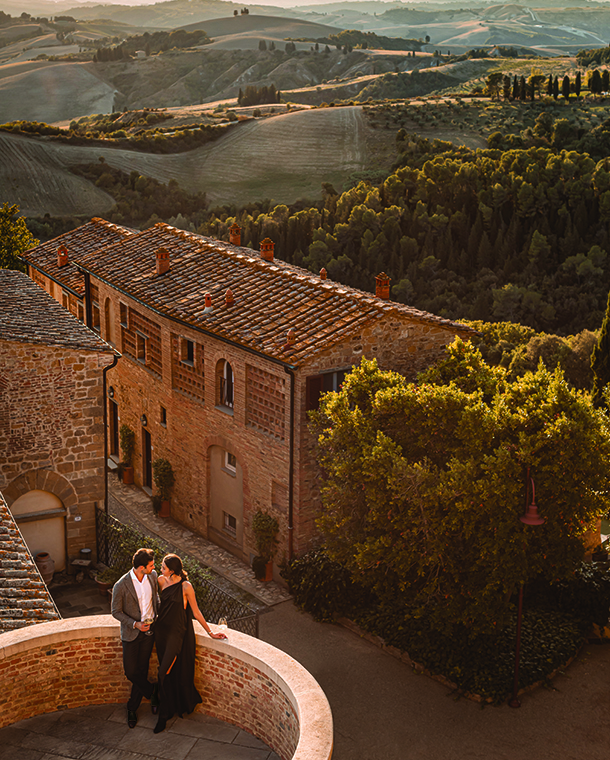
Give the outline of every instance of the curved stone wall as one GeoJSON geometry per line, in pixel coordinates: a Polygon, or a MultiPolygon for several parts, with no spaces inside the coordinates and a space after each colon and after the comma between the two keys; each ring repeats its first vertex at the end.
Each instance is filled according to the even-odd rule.
{"type": "MultiPolygon", "coordinates": [[[[229,631],[228,641],[210,639],[196,623],[197,635],[196,684],[204,700],[198,710],[250,732],[270,747],[284,760],[329,760],[332,754],[332,717],[326,697],[313,677],[298,663],[286,654],[266,643],[235,631],[229,631]]],[[[0,635],[0,728],[34,715],[86,705],[127,702],[129,685],[124,676],[118,623],[109,614],[50,622],[26,627],[0,635]]]]}

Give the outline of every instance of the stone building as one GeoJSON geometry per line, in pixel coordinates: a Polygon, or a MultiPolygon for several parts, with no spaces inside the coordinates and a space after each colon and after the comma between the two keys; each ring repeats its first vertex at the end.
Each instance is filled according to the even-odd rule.
{"type": "Polygon", "coordinates": [[[105,494],[104,467],[104,373],[118,358],[117,353],[104,341],[37,287],[27,275],[13,270],[0,270],[0,477],[0,489],[31,553],[48,552],[55,561],[55,570],[62,570],[70,559],[78,557],[81,548],[90,548],[95,555],[95,505],[103,506],[105,494]]]}
{"type": "Polygon", "coordinates": [[[470,328],[389,300],[389,278],[378,275],[375,296],[328,280],[324,270],[318,275],[275,259],[273,241],[263,239],[260,252],[239,246],[239,227],[232,228],[230,244],[179,230],[162,223],[140,233],[96,220],[24,254],[31,276],[61,301],[69,288],[67,305],[78,313],[79,301],[86,321],[124,356],[108,374],[109,450],[117,460],[120,456],[118,428],[126,423],[137,435],[136,484],[153,493],[152,462],[157,456],[168,458],[177,476],[172,495],[172,517],[249,562],[255,552],[251,521],[257,509],[273,513],[281,524],[276,562],[307,550],[316,539],[315,518],[319,504],[318,481],[306,411],[316,407],[321,393],[339,387],[346,372],[363,357],[376,358],[380,366],[411,376],[437,359],[456,335],[472,335],[470,328]]]}

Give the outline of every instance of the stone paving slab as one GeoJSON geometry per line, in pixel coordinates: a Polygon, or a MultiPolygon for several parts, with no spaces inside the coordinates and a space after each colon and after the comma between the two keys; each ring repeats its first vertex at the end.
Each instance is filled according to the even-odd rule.
{"type": "Polygon", "coordinates": [[[0,760],[279,760],[278,756],[254,736],[231,725],[200,713],[168,721],[168,729],[159,735],[153,733],[157,718],[151,714],[149,702],[144,702],[138,711],[138,725],[132,730],[126,725],[126,706],[121,704],[84,707],[33,717],[0,730],[0,760]]]}
{"type": "MultiPolygon", "coordinates": [[[[111,514],[118,505],[128,512],[131,518],[141,525],[140,529],[150,535],[156,535],[178,549],[184,551],[240,589],[248,593],[265,606],[272,606],[292,598],[286,590],[275,582],[263,583],[256,580],[250,567],[222,548],[189,530],[170,518],[160,518],[154,512],[151,499],[137,487],[124,485],[111,472],[108,477],[109,507],[111,514]]],[[[117,514],[118,519],[123,519],[117,514]]]]}

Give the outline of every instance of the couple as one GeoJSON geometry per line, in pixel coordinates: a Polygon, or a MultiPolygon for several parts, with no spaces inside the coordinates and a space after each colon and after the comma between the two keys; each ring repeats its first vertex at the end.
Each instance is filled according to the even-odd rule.
{"type": "Polygon", "coordinates": [[[192,621],[193,617],[199,621],[209,635],[214,639],[227,638],[223,633],[214,634],[210,629],[198,607],[193,589],[177,555],[169,554],[164,557],[159,578],[154,569],[154,552],[143,547],[134,554],[132,569],[118,580],[113,589],[111,614],[120,621],[125,675],[132,684],[131,694],[127,704],[129,728],[134,728],[137,722],[137,710],[143,697],[151,700],[152,712],[159,715],[154,732],[158,733],[164,730],[168,719],[175,715],[190,714],[202,699],[194,684],[195,652],[195,637],[192,621]],[[159,665],[157,684],[148,682],[148,671],[153,642],[156,646],[159,665]],[[151,628],[154,620],[154,637],[151,628]]]}

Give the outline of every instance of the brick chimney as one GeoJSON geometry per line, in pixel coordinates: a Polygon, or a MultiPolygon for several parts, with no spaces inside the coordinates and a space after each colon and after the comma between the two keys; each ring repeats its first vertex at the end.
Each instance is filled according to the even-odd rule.
{"type": "Polygon", "coordinates": [[[321,280],[326,280],[327,278],[327,271],[324,267],[320,270],[319,275],[321,280]]]}
{"type": "Polygon", "coordinates": [[[235,303],[235,299],[231,289],[230,288],[226,290],[225,297],[225,304],[226,306],[230,306],[234,304],[235,303]]]}
{"type": "Polygon", "coordinates": [[[287,336],[287,345],[291,346],[295,344],[296,340],[295,330],[292,328],[288,331],[287,336]]]}
{"type": "Polygon", "coordinates": [[[60,267],[66,266],[69,263],[68,250],[65,245],[60,245],[57,251],[57,266],[60,267]]]}
{"type": "Polygon", "coordinates": [[[239,246],[241,245],[241,230],[240,226],[235,222],[229,229],[229,242],[234,245],[239,246]]]}
{"type": "Polygon", "coordinates": [[[274,243],[271,239],[267,237],[260,242],[260,250],[261,258],[267,261],[272,262],[274,259],[274,243]]]}
{"type": "Polygon", "coordinates": [[[170,270],[169,252],[163,246],[156,251],[156,271],[157,275],[161,275],[165,273],[170,270]]]}
{"type": "Polygon", "coordinates": [[[212,298],[210,293],[206,293],[204,297],[205,301],[205,304],[204,313],[208,313],[212,311],[213,310],[212,303],[212,298]]]}
{"type": "Polygon", "coordinates": [[[390,278],[383,272],[375,277],[376,283],[376,296],[381,299],[385,300],[389,300],[390,294],[390,278]]]}

